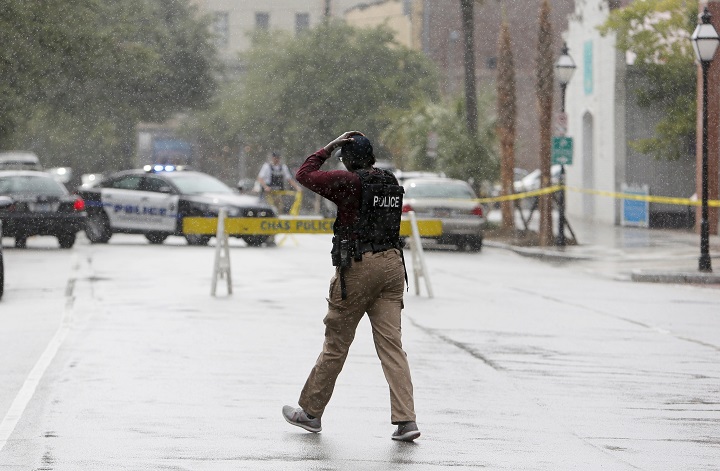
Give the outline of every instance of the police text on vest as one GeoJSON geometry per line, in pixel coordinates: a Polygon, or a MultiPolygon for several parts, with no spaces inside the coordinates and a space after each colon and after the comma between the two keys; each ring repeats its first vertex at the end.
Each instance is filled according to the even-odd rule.
{"type": "Polygon", "coordinates": [[[400,206],[400,196],[373,196],[373,207],[386,207],[395,208],[400,206]]]}

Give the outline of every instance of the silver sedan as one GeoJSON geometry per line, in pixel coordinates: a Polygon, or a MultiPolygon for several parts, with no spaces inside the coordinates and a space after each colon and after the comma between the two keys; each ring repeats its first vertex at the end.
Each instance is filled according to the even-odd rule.
{"type": "Polygon", "coordinates": [[[458,250],[469,250],[475,252],[482,250],[483,236],[483,228],[485,220],[482,206],[476,202],[476,196],[471,186],[465,181],[447,178],[418,178],[405,180],[403,184],[405,190],[403,212],[414,211],[418,218],[427,218],[438,219],[442,220],[443,234],[433,239],[439,244],[456,246],[458,250]]]}

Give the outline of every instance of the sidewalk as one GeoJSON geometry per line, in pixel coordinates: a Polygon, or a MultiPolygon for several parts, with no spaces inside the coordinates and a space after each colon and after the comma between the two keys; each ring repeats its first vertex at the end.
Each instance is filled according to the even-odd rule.
{"type": "MultiPolygon", "coordinates": [[[[698,271],[698,261],[700,254],[700,236],[690,230],[655,229],[636,227],[624,227],[573,219],[570,224],[579,244],[565,247],[519,247],[488,239],[485,244],[490,247],[507,249],[524,256],[540,258],[547,261],[561,263],[572,262],[581,263],[616,279],[647,282],[710,284],[720,284],[720,236],[710,235],[710,253],[714,269],[713,273],[703,273],[698,271]]],[[[570,237],[569,230],[565,236],[570,237]]],[[[557,221],[556,213],[553,221],[557,221]]]]}

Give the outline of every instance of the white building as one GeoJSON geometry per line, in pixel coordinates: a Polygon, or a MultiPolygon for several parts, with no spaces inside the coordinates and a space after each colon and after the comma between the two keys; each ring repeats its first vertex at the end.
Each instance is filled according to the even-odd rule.
{"type": "MultiPolygon", "coordinates": [[[[635,152],[628,142],[652,136],[656,122],[662,113],[638,107],[633,89],[639,81],[633,67],[627,65],[625,54],[616,49],[614,35],[601,36],[597,28],[606,21],[612,6],[621,3],[604,0],[576,0],[576,9],[569,19],[566,39],[569,50],[577,65],[576,72],[567,88],[566,107],[568,118],[568,134],[574,138],[574,163],[566,168],[568,186],[614,193],[622,192],[624,184],[635,187],[648,186],[650,195],[688,198],[695,192],[695,162],[694,149],[689,149],[687,155],[678,161],[663,161],[635,152]]],[[[567,213],[569,221],[579,218],[612,224],[620,224],[623,218],[623,201],[609,196],[571,191],[567,191],[567,213]]],[[[650,203],[649,224],[657,226],[690,226],[688,207],[650,203]]]]}
{"type": "MultiPolygon", "coordinates": [[[[607,19],[609,12],[608,2],[595,0],[576,0],[576,12],[569,19],[566,40],[570,53],[577,65],[576,73],[568,85],[566,95],[566,109],[568,116],[568,134],[574,138],[574,163],[566,168],[568,185],[613,192],[619,189],[618,183],[623,180],[623,176],[616,173],[625,161],[624,104],[625,97],[623,88],[616,87],[618,75],[623,75],[624,60],[616,49],[614,36],[602,37],[596,28],[607,19]]],[[[616,202],[610,198],[598,198],[593,195],[567,192],[567,213],[570,219],[577,217],[611,223],[617,222],[616,202]]]]}
{"type": "Polygon", "coordinates": [[[211,28],[215,35],[221,59],[230,66],[236,66],[238,54],[250,48],[252,33],[257,30],[283,30],[297,34],[303,30],[315,26],[323,20],[326,9],[329,5],[331,17],[343,17],[347,10],[364,2],[356,0],[191,0],[198,8],[200,13],[209,15],[211,19],[211,28]]]}

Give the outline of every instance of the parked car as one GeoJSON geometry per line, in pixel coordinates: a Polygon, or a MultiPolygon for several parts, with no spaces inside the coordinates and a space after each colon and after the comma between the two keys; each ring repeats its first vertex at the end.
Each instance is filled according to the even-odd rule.
{"type": "MultiPolygon", "coordinates": [[[[521,193],[533,191],[540,189],[541,185],[541,173],[540,169],[535,169],[519,180],[517,180],[513,183],[515,193],[521,193]]],[[[561,165],[551,165],[551,184],[554,185],[558,184],[560,179],[561,165]]],[[[522,207],[528,209],[533,207],[539,197],[535,196],[533,197],[522,199],[520,203],[522,207]]]]}
{"type": "Polygon", "coordinates": [[[101,181],[105,176],[101,173],[87,173],[81,175],[81,187],[88,188],[94,186],[101,181]]]}
{"type": "MultiPolygon", "coordinates": [[[[86,202],[88,215],[85,231],[90,243],[107,243],[114,233],[144,234],[151,244],[161,244],[170,235],[184,236],[189,245],[208,245],[211,235],[183,234],[183,218],[188,217],[217,217],[221,208],[226,208],[229,217],[276,217],[276,212],[272,206],[260,201],[257,196],[242,195],[211,175],[196,171],[180,170],[172,166],[159,166],[142,169],[123,171],[112,174],[90,186],[81,186],[77,191],[86,202]]],[[[239,235],[248,245],[260,246],[272,236],[263,235],[239,235]]]]}
{"type": "MultiPolygon", "coordinates": [[[[514,169],[513,182],[517,182],[527,176],[530,172],[522,168],[516,167],[514,169]]],[[[493,186],[489,196],[494,197],[498,197],[502,195],[502,186],[500,182],[496,182],[493,186]]],[[[500,202],[496,202],[492,205],[496,208],[500,207],[500,202]]]]}
{"type": "Polygon", "coordinates": [[[0,211],[5,236],[14,237],[16,248],[25,248],[28,237],[36,235],[48,235],[57,237],[61,248],[71,248],[75,242],[77,232],[83,229],[86,215],[84,201],[78,196],[70,194],[66,188],[49,174],[39,171],[16,170],[12,171],[0,171],[0,195],[10,197],[13,203],[0,211]]]}
{"type": "Polygon", "coordinates": [[[401,185],[405,180],[417,178],[445,178],[446,176],[444,172],[417,171],[407,171],[397,170],[393,172],[401,185]]]}
{"type": "Polygon", "coordinates": [[[53,176],[54,179],[63,184],[67,185],[72,181],[73,177],[73,169],[70,167],[55,167],[44,170],[48,173],[53,176]]]}
{"type": "MultiPolygon", "coordinates": [[[[517,193],[533,191],[540,189],[541,181],[541,173],[540,169],[536,169],[514,182],[514,192],[517,193]]],[[[558,184],[561,170],[561,165],[551,165],[551,184],[553,185],[558,184]]]]}
{"type": "Polygon", "coordinates": [[[433,239],[439,244],[456,246],[458,250],[481,251],[483,242],[483,228],[485,221],[484,211],[481,205],[475,201],[476,195],[470,185],[465,181],[447,178],[418,178],[405,180],[403,184],[405,191],[403,202],[403,212],[414,211],[418,218],[441,219],[443,234],[433,239]]]}
{"type": "Polygon", "coordinates": [[[26,151],[6,151],[4,152],[0,152],[0,170],[42,170],[42,166],[36,154],[26,151]]]}
{"type": "MultiPolygon", "coordinates": [[[[394,166],[386,161],[376,162],[375,167],[391,171],[397,179],[398,183],[402,185],[405,180],[412,178],[444,178],[446,175],[442,172],[416,171],[404,171],[395,169],[394,166]]],[[[337,209],[336,205],[327,199],[323,198],[321,209],[322,217],[329,218],[335,218],[337,213],[337,209]]],[[[345,166],[339,163],[338,168],[340,169],[345,170],[345,166]]]]}

